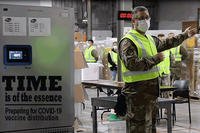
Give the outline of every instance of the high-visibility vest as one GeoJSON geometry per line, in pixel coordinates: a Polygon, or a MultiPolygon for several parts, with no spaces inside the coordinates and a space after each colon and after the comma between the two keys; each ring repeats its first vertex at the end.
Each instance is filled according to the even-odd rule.
{"type": "MultiPolygon", "coordinates": [[[[121,39],[127,38],[131,40],[135,45],[137,47],[138,55],[139,58],[146,57],[151,57],[156,55],[157,53],[157,49],[155,43],[153,39],[150,35],[146,35],[146,37],[135,30],[131,30],[121,39]]],[[[121,59],[122,69],[122,73],[123,81],[127,83],[135,82],[140,81],[148,80],[156,78],[160,75],[159,72],[159,67],[156,65],[149,70],[145,71],[131,71],[127,69],[122,60],[121,59]]]]}
{"type": "Polygon", "coordinates": [[[165,57],[163,61],[158,64],[158,66],[160,67],[160,71],[161,75],[162,73],[166,74],[170,74],[170,50],[165,50],[163,53],[165,57]]]}
{"type": "MultiPolygon", "coordinates": [[[[117,65],[117,61],[118,57],[116,52],[113,52],[112,50],[110,51],[109,52],[110,56],[113,62],[117,65]]],[[[108,67],[112,67],[112,66],[109,62],[108,67]]]]}
{"type": "Polygon", "coordinates": [[[176,47],[171,49],[170,50],[172,54],[172,55],[175,59],[175,61],[181,61],[182,59],[181,60],[182,55],[180,53],[180,45],[176,47]]]}
{"type": "Polygon", "coordinates": [[[96,49],[92,46],[90,46],[90,47],[85,49],[84,56],[85,56],[86,62],[91,63],[97,62],[96,61],[95,59],[92,55],[92,50],[96,49]]]}

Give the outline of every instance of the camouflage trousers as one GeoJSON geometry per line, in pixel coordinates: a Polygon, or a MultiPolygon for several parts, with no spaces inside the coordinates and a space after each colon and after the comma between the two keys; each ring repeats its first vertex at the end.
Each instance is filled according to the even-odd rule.
{"type": "Polygon", "coordinates": [[[171,73],[171,82],[172,84],[175,80],[179,80],[181,78],[182,72],[182,63],[180,62],[176,62],[176,65],[175,63],[173,67],[172,65],[170,69],[171,73]]]}
{"type": "Polygon", "coordinates": [[[144,93],[140,94],[136,93],[137,94],[127,94],[126,99],[127,109],[126,129],[126,133],[156,133],[156,118],[158,109],[157,102],[157,97],[155,96],[144,93]]]}

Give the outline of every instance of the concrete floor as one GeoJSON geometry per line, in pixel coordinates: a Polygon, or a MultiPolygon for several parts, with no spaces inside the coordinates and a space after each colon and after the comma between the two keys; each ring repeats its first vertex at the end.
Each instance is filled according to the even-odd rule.
{"type": "MultiPolygon", "coordinates": [[[[188,112],[188,108],[187,104],[183,104],[179,105],[176,106],[177,112],[177,120],[174,127],[173,128],[173,133],[200,133],[200,101],[196,101],[192,100],[191,103],[192,120],[192,124],[190,126],[189,121],[188,112]]],[[[90,100],[86,100],[85,103],[86,107],[83,111],[83,109],[80,109],[81,105],[80,103],[76,108],[77,115],[75,115],[79,118],[80,122],[79,127],[78,129],[82,129],[83,131],[81,132],[86,133],[92,133],[92,126],[91,109],[92,111],[91,104],[91,100],[90,102],[91,97],[96,97],[96,90],[88,89],[87,88],[88,99],[90,100]]],[[[98,133],[125,133],[126,131],[125,121],[119,121],[111,122],[107,120],[107,115],[110,113],[105,113],[103,120],[100,119],[100,115],[102,112],[103,111],[98,111],[98,133]]],[[[167,133],[166,124],[166,120],[161,120],[159,125],[158,123],[157,127],[158,133],[167,133]]],[[[106,96],[105,94],[101,94],[100,96],[106,96]]]]}

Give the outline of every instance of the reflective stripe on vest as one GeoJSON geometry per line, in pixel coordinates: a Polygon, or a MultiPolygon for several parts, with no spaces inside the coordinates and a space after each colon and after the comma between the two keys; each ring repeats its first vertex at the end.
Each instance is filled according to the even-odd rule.
{"type": "Polygon", "coordinates": [[[161,69],[160,68],[156,66],[151,69],[146,71],[128,71],[123,73],[124,76],[128,76],[139,75],[153,72],[157,72],[161,69]]]}
{"type": "MultiPolygon", "coordinates": [[[[117,53],[116,53],[111,50],[110,52],[109,50],[110,56],[113,62],[117,65],[117,57],[118,59],[117,53]]],[[[112,66],[109,62],[108,66],[111,67],[112,66]]]]}
{"type": "Polygon", "coordinates": [[[92,50],[96,49],[92,46],[90,47],[85,49],[84,55],[86,60],[86,62],[92,63],[97,61],[95,59],[92,55],[92,50]]]}
{"type": "Polygon", "coordinates": [[[170,50],[166,50],[163,52],[165,57],[163,61],[158,64],[158,65],[160,68],[160,74],[164,73],[165,74],[170,74],[170,50]]]}
{"type": "Polygon", "coordinates": [[[138,43],[141,47],[142,49],[142,54],[145,58],[147,55],[147,54],[143,44],[142,43],[132,32],[127,33],[130,34],[138,43]]]}
{"type": "MultiPolygon", "coordinates": [[[[131,30],[128,34],[126,34],[124,38],[121,39],[127,38],[131,40],[135,45],[137,49],[138,53],[138,58],[146,57],[150,57],[155,55],[157,54],[157,50],[153,39],[150,35],[145,35],[148,37],[146,37],[142,35],[136,31],[135,30],[131,30]]],[[[145,71],[129,71],[125,66],[122,60],[121,59],[122,67],[122,74],[124,82],[131,83],[129,82],[134,82],[146,80],[157,78],[159,75],[159,68],[158,66],[154,66],[152,69],[145,71]]]]}
{"type": "Polygon", "coordinates": [[[176,47],[171,49],[172,54],[174,57],[176,62],[177,61],[181,61],[182,59],[181,60],[182,55],[180,53],[180,45],[176,47]]]}

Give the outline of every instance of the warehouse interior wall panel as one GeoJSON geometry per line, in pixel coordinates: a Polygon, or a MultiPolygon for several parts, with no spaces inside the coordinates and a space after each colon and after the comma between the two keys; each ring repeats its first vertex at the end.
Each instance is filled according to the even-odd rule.
{"type": "Polygon", "coordinates": [[[182,29],[181,24],[182,26],[182,21],[197,20],[197,9],[199,8],[200,2],[199,0],[164,0],[160,0],[159,3],[158,7],[159,17],[158,16],[159,24],[159,29],[173,29],[180,30],[182,29]]]}
{"type": "Polygon", "coordinates": [[[4,4],[19,5],[23,5],[38,6],[44,6],[51,7],[52,5],[52,1],[50,0],[29,0],[31,1],[23,0],[0,0],[0,4],[4,4]]]}

